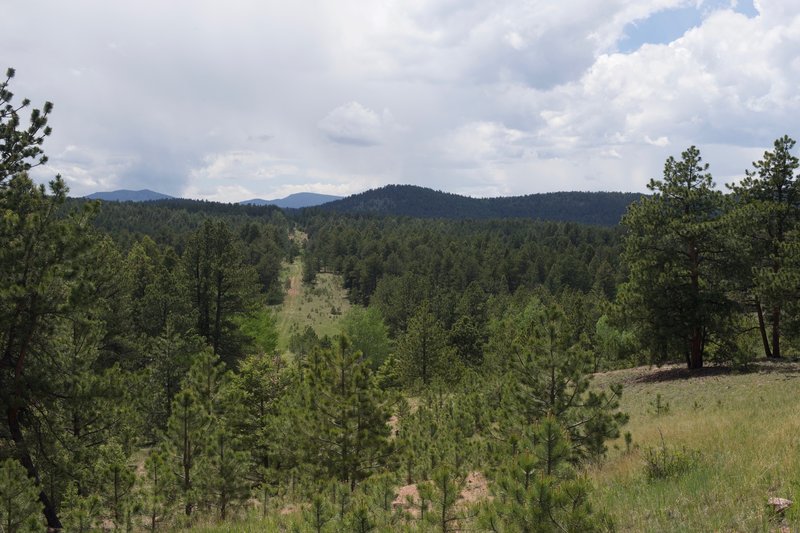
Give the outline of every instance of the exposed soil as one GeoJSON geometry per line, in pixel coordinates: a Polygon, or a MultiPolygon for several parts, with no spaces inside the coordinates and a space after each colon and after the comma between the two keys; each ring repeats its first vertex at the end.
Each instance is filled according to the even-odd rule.
{"type": "MultiPolygon", "coordinates": [[[[474,504],[491,498],[488,487],[488,480],[481,472],[473,471],[467,475],[462,492],[460,493],[459,500],[457,504],[461,507],[474,504]]],[[[419,492],[416,484],[410,484],[398,488],[396,497],[392,504],[394,508],[401,508],[415,518],[419,518],[419,492]]]]}

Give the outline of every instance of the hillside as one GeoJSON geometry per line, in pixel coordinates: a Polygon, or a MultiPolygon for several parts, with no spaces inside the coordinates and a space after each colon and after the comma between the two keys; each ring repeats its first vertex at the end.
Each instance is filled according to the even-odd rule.
{"type": "Polygon", "coordinates": [[[174,197],[161,193],[147,189],[137,190],[138,191],[122,189],[120,190],[101,192],[97,192],[86,196],[85,198],[96,200],[111,201],[122,201],[139,202],[161,200],[174,199],[174,197]]]}
{"type": "Polygon", "coordinates": [[[681,366],[654,368],[641,367],[599,374],[595,379],[596,386],[616,382],[625,385],[620,408],[631,416],[623,431],[632,433],[632,446],[626,446],[623,437],[612,443],[608,459],[590,469],[589,476],[597,490],[593,497],[595,505],[612,515],[618,531],[799,531],[800,513],[798,509],[800,462],[797,450],[800,427],[800,363],[762,360],[751,365],[750,371],[742,373],[714,366],[694,375],[681,366]],[[770,497],[788,498],[796,502],[783,518],[766,505],[770,497]],[[657,452],[660,465],[667,465],[665,476],[647,477],[647,467],[654,457],[651,452],[657,452]]]}
{"type": "Polygon", "coordinates": [[[522,196],[489,198],[472,198],[412,185],[389,185],[325,204],[318,209],[347,213],[367,213],[429,218],[466,219],[529,218],[558,221],[570,221],[595,225],[612,226],[618,224],[627,207],[642,195],[635,193],[603,192],[565,192],[534,194],[522,196]]]}
{"type": "Polygon", "coordinates": [[[294,209],[306,207],[311,207],[342,199],[342,197],[338,196],[329,195],[306,192],[292,194],[284,198],[270,200],[266,200],[258,198],[243,201],[238,203],[249,205],[274,205],[281,208],[285,208],[294,209]]]}

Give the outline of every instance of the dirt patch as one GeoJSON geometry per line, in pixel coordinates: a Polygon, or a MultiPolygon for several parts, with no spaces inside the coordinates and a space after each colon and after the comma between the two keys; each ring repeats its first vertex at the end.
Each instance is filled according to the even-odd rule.
{"type": "Polygon", "coordinates": [[[419,503],[419,492],[416,484],[409,484],[401,487],[397,489],[397,495],[392,504],[393,509],[402,509],[409,513],[412,517],[417,518],[419,517],[419,511],[418,507],[419,503]]]}
{"type": "Polygon", "coordinates": [[[288,515],[295,514],[301,511],[301,506],[294,504],[290,504],[283,507],[279,510],[279,515],[284,516],[288,515]]]}
{"type": "Polygon", "coordinates": [[[300,280],[298,275],[290,277],[290,285],[287,291],[287,296],[292,298],[296,297],[299,293],[300,280]]]}
{"type": "MultiPolygon", "coordinates": [[[[461,492],[457,504],[460,507],[466,507],[491,498],[486,477],[481,472],[473,471],[468,474],[464,483],[464,487],[461,492]]],[[[392,505],[395,509],[400,508],[409,513],[413,518],[419,518],[419,493],[417,484],[410,484],[398,488],[396,497],[392,505]]]]}
{"type": "Polygon", "coordinates": [[[460,496],[464,504],[471,505],[477,502],[483,501],[491,498],[488,487],[488,481],[482,473],[477,471],[469,473],[465,481],[465,486],[460,496]]]}

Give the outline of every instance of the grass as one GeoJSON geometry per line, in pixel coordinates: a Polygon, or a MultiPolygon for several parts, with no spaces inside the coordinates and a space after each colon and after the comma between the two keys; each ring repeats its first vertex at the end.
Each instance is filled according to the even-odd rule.
{"type": "Polygon", "coordinates": [[[340,276],[330,273],[318,273],[314,283],[310,285],[302,283],[302,262],[298,256],[294,262],[285,266],[281,279],[287,290],[283,304],[274,307],[277,313],[278,347],[281,351],[287,351],[290,337],[296,333],[302,333],[308,326],[312,327],[318,336],[328,335],[333,336],[340,332],[339,320],[351,308],[340,276]]]}
{"type": "MultiPolygon", "coordinates": [[[[588,472],[596,487],[594,495],[595,505],[612,515],[619,531],[766,531],[779,528],[781,521],[767,506],[767,498],[774,496],[800,500],[800,364],[780,364],[763,362],[751,373],[730,373],[710,368],[699,377],[687,377],[676,367],[657,370],[630,369],[597,376],[599,384],[618,381],[625,383],[621,408],[630,414],[630,423],[622,430],[632,432],[634,448],[628,453],[622,438],[613,443],[609,459],[588,472]],[[662,447],[662,443],[673,450],[687,449],[698,452],[696,467],[686,474],[648,481],[645,465],[645,450],[662,447]]],[[[784,520],[794,531],[800,527],[799,501],[784,520]]]]}

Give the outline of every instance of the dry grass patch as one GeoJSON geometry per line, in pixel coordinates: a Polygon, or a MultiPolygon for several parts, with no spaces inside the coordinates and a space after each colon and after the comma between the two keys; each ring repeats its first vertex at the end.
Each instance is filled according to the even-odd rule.
{"type": "MultiPolygon", "coordinates": [[[[763,362],[756,365],[751,373],[738,373],[716,368],[707,369],[694,377],[678,367],[655,369],[640,368],[597,375],[598,385],[616,382],[626,383],[621,408],[630,414],[630,423],[622,430],[632,432],[634,447],[629,453],[622,439],[614,442],[607,462],[589,471],[597,489],[594,496],[596,504],[610,513],[621,531],[757,531],[773,529],[782,525],[766,505],[768,497],[779,496],[797,500],[800,495],[800,364],[763,362]],[[648,481],[644,468],[645,449],[662,446],[697,451],[697,465],[684,475],[648,481]]],[[[799,500],[784,520],[793,528],[800,528],[799,500]]]]}

